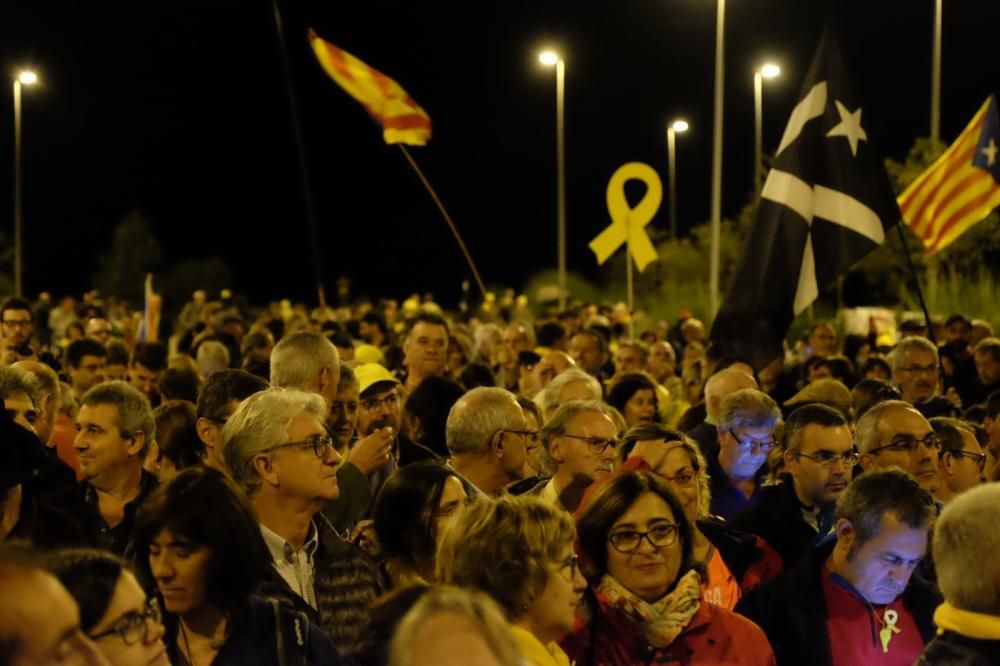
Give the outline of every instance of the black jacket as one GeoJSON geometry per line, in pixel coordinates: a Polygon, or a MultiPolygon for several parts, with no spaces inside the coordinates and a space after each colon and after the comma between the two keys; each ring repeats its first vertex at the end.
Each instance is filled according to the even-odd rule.
{"type": "Polygon", "coordinates": [[[986,640],[970,638],[952,631],[945,631],[940,635],[934,638],[926,647],[923,653],[914,666],[1000,666],[1000,640],[986,640]]]}
{"type": "MultiPolygon", "coordinates": [[[[837,542],[831,541],[807,552],[793,568],[787,569],[776,578],[747,592],[734,609],[760,626],[769,638],[779,666],[829,666],[831,662],[831,650],[827,625],[828,616],[821,578],[822,567],[837,542]]],[[[912,576],[903,595],[903,604],[912,615],[925,643],[931,640],[935,633],[933,614],[941,599],[936,589],[916,576],[912,576]]]]}
{"type": "Polygon", "coordinates": [[[792,481],[788,476],[780,485],[761,487],[757,504],[738,514],[728,523],[732,528],[759,536],[781,556],[787,568],[793,566],[819,534],[803,519],[801,511],[802,507],[794,490],[792,481]]]}
{"type": "Polygon", "coordinates": [[[698,528],[718,552],[740,586],[745,591],[764,581],[771,579],[782,570],[781,558],[755,535],[733,529],[732,526],[716,520],[697,520],[698,528]]]}

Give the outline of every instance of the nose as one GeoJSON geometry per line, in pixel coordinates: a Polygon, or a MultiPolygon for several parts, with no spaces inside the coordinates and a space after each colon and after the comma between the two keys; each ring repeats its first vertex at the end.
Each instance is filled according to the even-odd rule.
{"type": "Polygon", "coordinates": [[[573,583],[573,588],[575,592],[580,593],[584,592],[587,588],[587,581],[583,576],[581,571],[578,567],[574,568],[573,583]]]}
{"type": "Polygon", "coordinates": [[[335,465],[341,463],[341,457],[334,446],[330,445],[327,450],[327,454],[324,460],[325,463],[329,465],[335,465]]]}
{"type": "Polygon", "coordinates": [[[173,578],[174,573],[172,564],[169,559],[161,554],[156,556],[152,555],[149,556],[150,569],[153,576],[157,581],[167,581],[173,578]]]}
{"type": "Polygon", "coordinates": [[[146,620],[149,624],[146,637],[146,643],[150,645],[160,641],[165,634],[165,627],[161,622],[150,618],[146,620]]]}

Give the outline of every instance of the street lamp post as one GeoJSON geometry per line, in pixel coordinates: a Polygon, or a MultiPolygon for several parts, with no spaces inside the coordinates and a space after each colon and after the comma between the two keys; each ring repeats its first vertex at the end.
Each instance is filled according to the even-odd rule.
{"type": "Polygon", "coordinates": [[[717,10],[713,131],[711,202],[711,211],[710,224],[711,234],[709,295],[710,305],[709,317],[714,318],[719,306],[719,286],[721,227],[722,148],[724,71],[724,28],[725,0],[717,0],[717,10]]]}
{"type": "Polygon", "coordinates": [[[686,121],[678,119],[667,125],[668,163],[668,185],[669,199],[670,231],[672,240],[677,238],[676,182],[676,168],[675,145],[676,134],[685,132],[690,127],[686,121]]]}
{"type": "Polygon", "coordinates": [[[541,63],[550,66],[554,65],[556,69],[556,88],[557,160],[557,255],[559,298],[559,304],[560,310],[565,310],[567,290],[566,279],[566,221],[565,198],[565,133],[564,129],[565,109],[565,62],[555,51],[544,51],[538,56],[541,63]]]}
{"type": "Polygon", "coordinates": [[[30,71],[21,71],[13,82],[15,141],[14,207],[14,242],[15,246],[14,269],[15,295],[19,297],[23,295],[22,274],[22,212],[21,159],[22,147],[21,94],[23,85],[31,85],[37,82],[37,75],[30,71]]]}
{"type": "Polygon", "coordinates": [[[755,143],[753,173],[755,200],[759,198],[761,189],[762,139],[762,93],[763,79],[774,78],[780,74],[780,66],[769,63],[764,65],[754,73],[754,98],[755,120],[755,143]]]}
{"type": "Polygon", "coordinates": [[[932,74],[931,119],[930,137],[932,146],[936,146],[940,139],[940,111],[941,79],[941,50],[942,28],[942,0],[935,0],[935,10],[932,55],[932,74]]]}

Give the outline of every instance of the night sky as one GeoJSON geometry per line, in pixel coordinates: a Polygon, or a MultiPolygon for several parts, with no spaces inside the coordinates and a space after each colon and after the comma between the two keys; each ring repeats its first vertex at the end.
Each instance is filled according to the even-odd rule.
{"type": "MultiPolygon", "coordinates": [[[[428,146],[412,150],[454,216],[487,283],[520,287],[531,273],[555,264],[555,72],[536,63],[540,46],[556,45],[567,60],[568,268],[600,281],[601,274],[586,244],[609,223],[604,203],[606,183],[619,164],[637,159],[658,169],[666,187],[666,120],[683,114],[693,129],[678,140],[678,212],[681,231],[709,219],[715,4],[714,0],[522,1],[487,3],[415,2],[285,2],[282,7],[317,213],[327,289],[344,274],[363,292],[399,296],[432,289],[446,305],[457,300],[459,283],[470,276],[454,241],[398,149],[382,143],[380,128],[320,70],[305,41],[307,27],[398,81],[431,115],[435,133],[428,146]]],[[[83,292],[118,222],[133,209],[150,218],[168,264],[190,257],[225,256],[235,272],[235,287],[257,301],[280,296],[312,297],[313,274],[297,159],[270,1],[212,0],[93,2],[7,0],[0,8],[0,62],[8,73],[25,64],[38,69],[43,85],[24,92],[25,291],[83,292]]],[[[907,0],[827,3],[808,0],[729,0],[727,10],[723,213],[734,216],[752,188],[752,70],[766,57],[781,63],[782,77],[764,85],[765,152],[775,149],[828,13],[840,16],[870,135],[886,156],[902,159],[916,136],[928,134],[933,0],[907,0]]],[[[1000,2],[946,0],[944,19],[942,137],[953,139],[1000,80],[996,49],[1000,2]]],[[[0,220],[5,244],[12,238],[13,113],[9,83],[0,106],[0,220]]],[[[667,200],[651,224],[667,229],[667,200]]]]}

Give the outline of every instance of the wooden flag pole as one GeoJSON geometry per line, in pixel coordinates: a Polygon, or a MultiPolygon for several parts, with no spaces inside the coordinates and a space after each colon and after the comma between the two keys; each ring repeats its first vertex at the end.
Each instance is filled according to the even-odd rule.
{"type": "Polygon", "coordinates": [[[468,250],[455,225],[429,181],[404,145],[399,142],[398,146],[416,173],[440,211],[443,217],[455,238],[471,270],[485,301],[487,292],[484,284],[468,250]]]}

